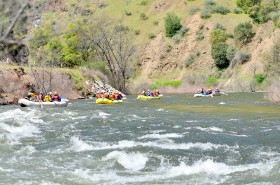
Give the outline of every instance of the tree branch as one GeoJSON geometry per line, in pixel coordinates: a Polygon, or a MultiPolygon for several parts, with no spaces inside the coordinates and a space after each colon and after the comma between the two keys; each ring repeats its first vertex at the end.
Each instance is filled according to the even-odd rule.
{"type": "Polygon", "coordinates": [[[9,34],[15,25],[20,16],[25,8],[27,7],[28,3],[27,1],[18,12],[17,15],[16,15],[11,23],[2,37],[1,36],[0,42],[2,42],[2,40],[6,39],[9,34]]]}

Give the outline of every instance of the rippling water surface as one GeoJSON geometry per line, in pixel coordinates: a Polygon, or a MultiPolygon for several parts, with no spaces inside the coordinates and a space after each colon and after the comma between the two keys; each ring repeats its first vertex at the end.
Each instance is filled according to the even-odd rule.
{"type": "Polygon", "coordinates": [[[165,95],[163,99],[146,101],[136,100],[136,96],[129,96],[123,104],[113,105],[96,105],[94,99],[88,100],[72,101],[67,108],[21,108],[17,106],[0,106],[0,184],[15,184],[22,185],[39,184],[43,185],[82,184],[89,185],[96,184],[101,185],[120,184],[135,185],[214,184],[280,184],[280,105],[271,103],[263,99],[263,93],[234,93],[227,96],[214,97],[194,98],[190,95],[165,95]]]}

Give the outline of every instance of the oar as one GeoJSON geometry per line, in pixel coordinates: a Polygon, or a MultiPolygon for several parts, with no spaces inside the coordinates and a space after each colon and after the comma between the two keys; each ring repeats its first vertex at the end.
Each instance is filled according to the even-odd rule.
{"type": "Polygon", "coordinates": [[[43,107],[43,105],[41,101],[39,101],[39,102],[41,106],[42,109],[43,107]]]}

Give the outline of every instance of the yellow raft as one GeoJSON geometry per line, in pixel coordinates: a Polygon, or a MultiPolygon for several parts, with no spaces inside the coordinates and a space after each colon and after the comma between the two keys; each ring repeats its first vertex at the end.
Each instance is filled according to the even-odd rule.
{"type": "Polygon", "coordinates": [[[138,95],[137,100],[148,100],[155,99],[159,99],[163,96],[162,95],[156,96],[148,96],[138,95]]]}
{"type": "Polygon", "coordinates": [[[112,100],[105,98],[99,98],[96,100],[96,104],[114,104],[121,103],[124,101],[120,100],[112,100]]]}

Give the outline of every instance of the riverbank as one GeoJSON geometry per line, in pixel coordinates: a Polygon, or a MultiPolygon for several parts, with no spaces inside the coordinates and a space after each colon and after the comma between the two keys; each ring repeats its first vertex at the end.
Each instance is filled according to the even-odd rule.
{"type": "Polygon", "coordinates": [[[63,68],[53,69],[48,68],[44,69],[40,68],[35,68],[16,66],[1,66],[0,71],[0,105],[18,104],[18,99],[25,97],[27,92],[31,89],[35,90],[36,93],[42,92],[46,93],[51,91],[60,93],[59,94],[63,97],[71,100],[82,99],[95,96],[95,94],[101,90],[112,91],[117,90],[107,84],[100,81],[98,77],[94,73],[86,72],[82,70],[78,69],[67,69],[63,68]]]}

